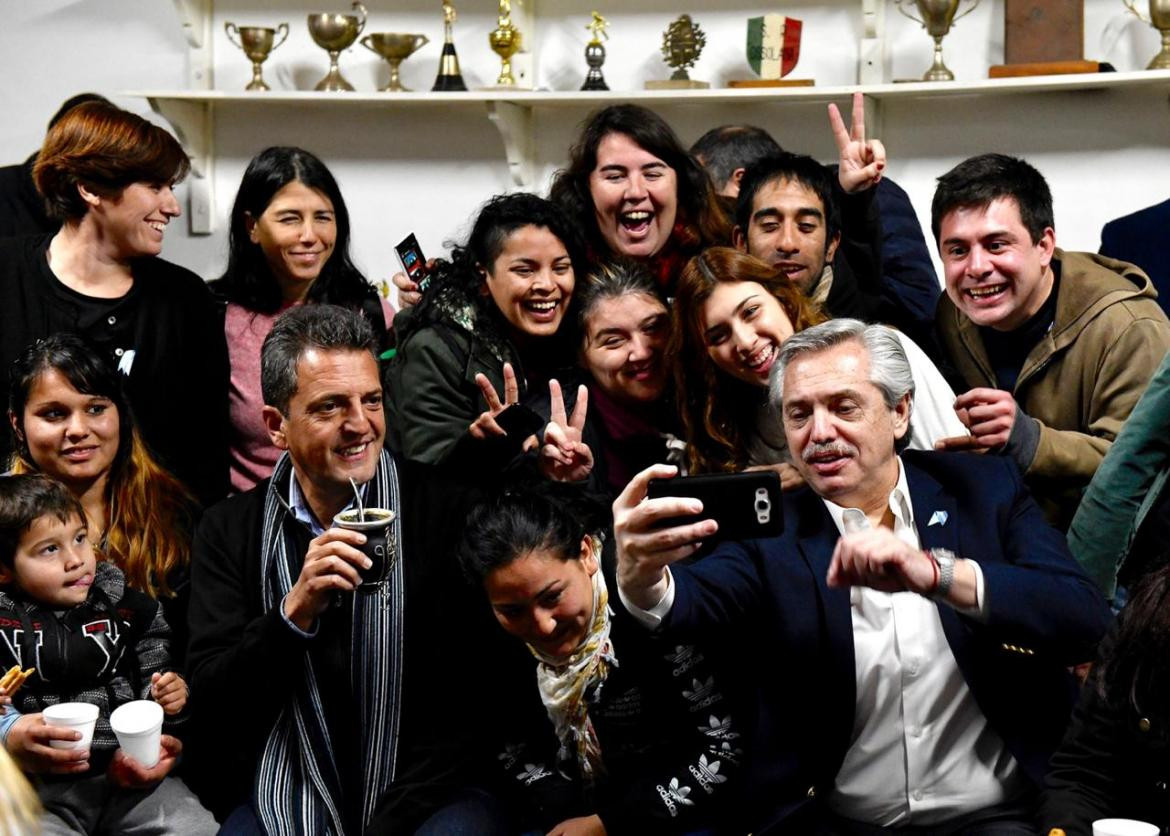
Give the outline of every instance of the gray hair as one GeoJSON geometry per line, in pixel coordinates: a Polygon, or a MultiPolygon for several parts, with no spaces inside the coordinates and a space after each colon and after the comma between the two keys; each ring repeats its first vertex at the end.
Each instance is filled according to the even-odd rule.
{"type": "MultiPolygon", "coordinates": [[[[769,389],[771,405],[779,411],[782,407],[785,374],[788,366],[800,355],[820,352],[851,341],[859,343],[866,349],[869,359],[869,380],[881,391],[884,403],[890,409],[894,409],[902,398],[909,394],[912,408],[915,385],[910,365],[898,335],[893,329],[883,325],[865,323],[857,319],[842,318],[830,320],[793,335],[781,346],[778,358],[772,370],[769,389]]],[[[910,431],[895,446],[899,451],[909,443],[910,431]]]]}
{"type": "Polygon", "coordinates": [[[261,355],[261,387],[264,403],[286,414],[290,400],[298,389],[297,366],[301,357],[309,350],[367,352],[376,359],[375,338],[371,326],[362,314],[339,306],[323,304],[310,304],[295,307],[279,317],[263,344],[261,355]]]}
{"type": "Polygon", "coordinates": [[[630,259],[615,259],[593,269],[582,284],[575,289],[574,296],[578,304],[578,323],[583,336],[586,332],[587,319],[601,302],[633,294],[645,295],[660,302],[669,310],[659,288],[645,265],[630,259]]]}

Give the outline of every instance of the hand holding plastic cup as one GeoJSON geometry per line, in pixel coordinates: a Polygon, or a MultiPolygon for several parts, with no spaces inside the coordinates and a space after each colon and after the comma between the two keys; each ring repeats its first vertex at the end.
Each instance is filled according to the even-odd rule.
{"type": "Polygon", "coordinates": [[[110,724],[124,753],[148,769],[157,765],[160,757],[160,741],[164,712],[160,705],[150,700],[139,700],[126,703],[114,710],[110,717],[110,724]]]}
{"type": "Polygon", "coordinates": [[[396,545],[391,529],[396,514],[392,510],[377,508],[365,508],[363,522],[361,512],[355,509],[346,510],[335,516],[333,522],[334,527],[361,532],[366,536],[366,543],[358,547],[372,562],[370,569],[359,569],[362,581],[358,588],[360,592],[372,592],[379,588],[393,565],[396,552],[396,545]]]}
{"type": "Polygon", "coordinates": [[[88,703],[69,702],[48,706],[41,712],[46,725],[71,729],[81,733],[81,739],[76,741],[50,739],[49,744],[52,748],[65,749],[88,749],[91,744],[94,730],[99,713],[99,706],[88,703]]]}
{"type": "Polygon", "coordinates": [[[1092,827],[1093,836],[1158,836],[1160,829],[1157,825],[1130,819],[1111,818],[1109,819],[1101,819],[1093,822],[1092,827]]]}

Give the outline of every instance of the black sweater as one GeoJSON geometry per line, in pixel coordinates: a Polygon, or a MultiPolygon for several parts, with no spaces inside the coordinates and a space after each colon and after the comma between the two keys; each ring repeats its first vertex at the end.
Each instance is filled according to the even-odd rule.
{"type": "MultiPolygon", "coordinates": [[[[115,327],[122,329],[116,346],[109,343],[106,319],[85,329],[81,323],[82,307],[69,301],[71,293],[50,270],[46,253],[52,236],[46,235],[0,241],[0,368],[6,373],[14,359],[33,341],[61,332],[77,332],[110,351],[108,360],[118,366],[128,347],[136,352],[125,388],[141,435],[161,463],[185,483],[205,505],[226,496],[228,484],[228,362],[221,317],[202,280],[192,272],[158,258],[141,258],[133,263],[134,286],[127,296],[129,324],[120,320],[115,327]]],[[[14,441],[7,421],[0,430],[0,454],[6,462],[14,441]]]]}

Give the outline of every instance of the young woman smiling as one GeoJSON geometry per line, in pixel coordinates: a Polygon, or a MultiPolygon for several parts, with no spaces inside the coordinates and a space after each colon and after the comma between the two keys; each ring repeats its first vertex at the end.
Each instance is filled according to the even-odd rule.
{"type": "Polygon", "coordinates": [[[270,474],[280,452],[272,444],[261,419],[260,350],[278,315],[296,303],[330,303],[362,311],[383,342],[394,313],[349,259],[350,217],[336,181],[324,163],[308,151],[292,147],[269,147],[254,157],[245,171],[230,218],[228,269],[209,286],[226,300],[225,331],[231,367],[229,406],[231,426],[230,449],[231,487],[236,492],[246,491],[270,474]]]}
{"type": "Polygon", "coordinates": [[[501,776],[513,788],[521,817],[518,830],[578,836],[603,836],[607,833],[736,833],[732,807],[744,758],[743,742],[748,739],[726,678],[720,678],[698,647],[661,639],[640,625],[609,597],[614,583],[612,549],[603,549],[606,509],[584,498],[575,486],[515,487],[477,507],[470,513],[459,556],[466,573],[483,588],[499,626],[526,645],[534,658],[526,671],[499,664],[502,675],[493,687],[509,695],[510,713],[492,716],[491,733],[498,742],[501,776]]]}
{"type": "Polygon", "coordinates": [[[571,222],[554,204],[533,195],[521,193],[492,198],[480,211],[465,245],[454,248],[450,261],[439,261],[430,287],[421,304],[403,311],[394,320],[398,348],[386,371],[389,446],[410,459],[435,464],[469,456],[500,461],[517,451],[524,438],[507,437],[495,419],[503,410],[526,397],[544,399],[554,374],[573,365],[572,308],[577,275],[581,275],[581,249],[571,222]]]}
{"type": "MultiPolygon", "coordinates": [[[[159,458],[206,504],[225,495],[227,487],[226,400],[227,358],[219,315],[203,281],[191,272],[158,258],[169,222],[181,214],[172,186],[188,172],[189,159],[171,134],[140,117],[104,102],[89,102],[74,107],[49,130],[34,169],[34,179],[52,214],[63,222],[57,234],[0,242],[0,368],[5,368],[33,341],[65,330],[84,335],[127,379],[127,391],[144,439],[159,458]]],[[[12,440],[6,430],[0,433],[0,455],[9,454],[12,440]]]]}
{"type": "Polygon", "coordinates": [[[635,104],[612,105],[593,114],[585,123],[578,141],[571,148],[569,166],[557,174],[550,191],[550,199],[562,206],[584,228],[591,259],[596,262],[619,256],[647,261],[659,285],[671,293],[677,275],[688,258],[707,246],[730,244],[731,226],[719,203],[705,170],[688,154],[669,125],[654,112],[635,104]]]}
{"type": "MultiPolygon", "coordinates": [[[[789,487],[800,482],[787,462],[788,452],[780,417],[768,404],[769,377],[781,344],[792,335],[827,319],[780,271],[749,255],[730,248],[712,247],[690,261],[680,275],[675,306],[677,319],[670,347],[690,467],[694,471],[732,471],[754,466],[775,466],[789,487]]],[[[909,444],[915,449],[932,449],[935,441],[966,430],[953,410],[954,392],[925,353],[906,336],[895,331],[907,355],[916,381],[909,444]]]]}
{"type": "Polygon", "coordinates": [[[10,374],[8,421],[18,445],[10,463],[13,473],[41,472],[63,483],[78,498],[85,512],[88,533],[101,554],[123,571],[130,586],[160,599],[174,635],[171,654],[180,660],[185,654],[187,584],[190,544],[198,505],[183,485],[154,459],[135,427],[119,375],[90,344],[73,334],[57,334],[30,345],[13,363],[10,374]]]}

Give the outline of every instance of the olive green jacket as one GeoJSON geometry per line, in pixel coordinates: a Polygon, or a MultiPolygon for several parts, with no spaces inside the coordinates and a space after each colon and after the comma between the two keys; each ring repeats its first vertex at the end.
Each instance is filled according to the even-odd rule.
{"type": "MultiPolygon", "coordinates": [[[[1053,259],[1060,263],[1060,279],[1055,316],[1051,329],[1025,360],[1013,393],[1020,409],[1039,423],[1039,441],[1024,474],[1050,520],[1064,530],[1075,512],[1079,498],[1170,346],[1170,322],[1159,306],[1150,280],[1138,267],[1106,257],[1057,249],[1053,259]]],[[[940,301],[936,320],[945,353],[969,388],[998,386],[978,327],[945,296],[940,301]]]]}

